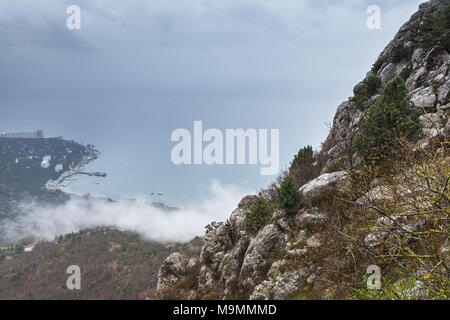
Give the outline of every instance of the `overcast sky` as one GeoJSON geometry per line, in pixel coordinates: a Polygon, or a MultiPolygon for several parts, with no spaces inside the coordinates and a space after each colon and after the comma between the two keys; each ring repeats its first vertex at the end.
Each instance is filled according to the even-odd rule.
{"type": "Polygon", "coordinates": [[[108,177],[96,186],[93,180],[84,179],[73,187],[75,191],[121,197],[160,192],[166,194],[160,200],[176,204],[204,197],[213,179],[247,190],[255,190],[268,184],[276,177],[260,176],[258,166],[175,166],[169,158],[174,143],[169,140],[173,130],[179,128],[192,129],[194,120],[202,120],[205,128],[263,128],[280,130],[280,165],[285,168],[299,148],[308,144],[318,148],[327,135],[326,122],[331,122],[338,105],[352,94],[353,86],[362,79],[381,51],[401,26],[417,9],[421,0],[172,0],[130,1],[116,0],[0,0],[0,131],[22,131],[43,129],[47,136],[60,136],[96,145],[103,155],[89,169],[107,171],[108,177]],[[366,27],[367,7],[373,4],[381,6],[382,30],[370,30],[366,27]],[[66,27],[66,7],[76,3],[81,9],[81,30],[71,30],[66,27]]]}

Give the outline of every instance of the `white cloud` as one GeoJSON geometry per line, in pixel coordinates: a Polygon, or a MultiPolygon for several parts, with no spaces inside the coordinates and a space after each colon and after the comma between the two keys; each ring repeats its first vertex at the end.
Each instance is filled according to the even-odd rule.
{"type": "Polygon", "coordinates": [[[204,235],[204,227],[212,221],[225,221],[237,206],[240,200],[246,193],[231,185],[225,186],[214,180],[211,184],[210,194],[205,195],[205,200],[187,205],[178,210],[168,211],[157,207],[144,198],[133,200],[123,200],[115,202],[85,198],[69,200],[66,204],[52,207],[39,205],[31,202],[22,204],[21,209],[26,213],[15,219],[3,221],[6,238],[13,241],[26,237],[41,238],[51,240],[57,235],[76,232],[82,229],[103,226],[114,226],[124,230],[141,232],[146,238],[158,241],[188,241],[194,237],[204,235]]]}

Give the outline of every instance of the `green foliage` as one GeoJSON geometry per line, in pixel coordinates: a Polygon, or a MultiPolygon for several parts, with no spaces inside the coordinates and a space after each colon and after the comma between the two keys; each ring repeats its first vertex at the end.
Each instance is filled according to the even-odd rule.
{"type": "Polygon", "coordinates": [[[277,192],[277,204],[279,208],[284,210],[288,213],[293,213],[299,208],[302,197],[302,193],[299,191],[299,187],[295,181],[292,177],[288,177],[283,180],[280,187],[277,192]]]}
{"type": "Polygon", "coordinates": [[[340,164],[338,163],[334,163],[332,164],[331,165],[327,167],[326,173],[332,173],[344,170],[346,169],[340,164]]]}
{"type": "Polygon", "coordinates": [[[309,166],[315,161],[314,153],[312,147],[313,146],[307,146],[299,150],[297,155],[295,155],[293,160],[291,163],[290,171],[297,167],[302,167],[306,165],[309,166]]]}
{"type": "Polygon", "coordinates": [[[412,55],[412,49],[408,47],[406,47],[404,43],[400,43],[392,49],[390,53],[384,55],[379,57],[372,67],[372,73],[376,73],[380,70],[384,63],[389,62],[397,63],[402,61],[408,58],[412,55]]]}
{"type": "Polygon", "coordinates": [[[366,160],[378,160],[384,156],[388,156],[400,147],[400,139],[404,138],[411,142],[416,142],[421,136],[422,132],[418,121],[420,112],[409,105],[407,98],[407,90],[404,82],[401,78],[397,77],[385,86],[382,96],[368,111],[360,120],[358,124],[359,130],[353,142],[355,148],[359,155],[366,160]]]}
{"type": "Polygon", "coordinates": [[[407,47],[402,43],[401,43],[399,44],[393,48],[390,54],[390,61],[397,63],[402,61],[412,56],[412,49],[408,47],[407,47]]]}
{"type": "Polygon", "coordinates": [[[360,87],[356,93],[355,91],[355,96],[353,97],[353,101],[354,101],[358,109],[363,109],[363,104],[371,97],[376,94],[381,86],[381,81],[379,77],[375,75],[371,74],[367,78],[363,80],[361,88],[360,87]]]}
{"type": "Polygon", "coordinates": [[[389,55],[383,55],[385,56],[380,56],[377,60],[373,65],[372,68],[372,72],[377,73],[385,62],[389,61],[390,57],[389,55]]]}
{"type": "Polygon", "coordinates": [[[25,299],[30,295],[35,299],[89,299],[144,299],[151,296],[156,287],[158,271],[164,260],[173,252],[181,252],[189,258],[199,256],[203,240],[199,237],[185,244],[174,243],[170,245],[144,239],[141,234],[121,231],[114,228],[100,228],[85,230],[65,236],[56,236],[57,241],[43,241],[36,244],[32,253],[16,253],[13,246],[7,250],[0,249],[0,260],[5,257],[0,263],[0,296],[0,300],[9,299],[25,299]],[[67,290],[65,270],[72,264],[82,265],[84,290],[79,291],[67,290]],[[38,277],[39,283],[35,283],[38,277]]]}
{"type": "MultiPolygon", "coordinates": [[[[69,199],[69,196],[60,192],[48,192],[44,185],[50,180],[54,180],[59,177],[61,173],[54,171],[56,164],[62,164],[65,171],[75,163],[79,163],[83,157],[87,155],[90,151],[88,147],[82,145],[72,141],[68,141],[56,138],[42,139],[16,139],[0,138],[0,170],[1,174],[0,183],[0,218],[12,217],[16,216],[19,212],[14,204],[21,201],[25,197],[30,197],[37,202],[42,202],[50,204],[60,204],[69,199]],[[41,163],[43,155],[52,155],[51,167],[47,168],[41,168],[41,163]],[[67,153],[66,149],[70,149],[72,153],[67,153]]],[[[3,229],[0,233],[0,241],[4,239],[3,229]]],[[[94,156],[96,151],[92,151],[94,156]]],[[[1,229],[5,228],[1,225],[1,229]]]]}
{"type": "Polygon", "coordinates": [[[17,252],[23,252],[25,247],[25,244],[21,243],[19,243],[14,246],[14,251],[17,252]]]}
{"type": "MultiPolygon", "coordinates": [[[[406,40],[417,42],[419,46],[428,49],[435,47],[439,50],[443,50],[444,49],[450,52],[450,3],[442,10],[424,17],[423,22],[419,23],[412,27],[411,34],[406,40]]],[[[378,59],[372,67],[372,72],[377,73],[385,62],[389,62],[398,63],[412,56],[412,48],[406,47],[404,43],[400,43],[392,49],[390,53],[380,57],[378,59]]]]}
{"type": "Polygon", "coordinates": [[[450,3],[444,9],[438,12],[434,15],[430,15],[426,16],[422,24],[418,25],[416,30],[415,37],[418,41],[420,46],[425,48],[430,49],[436,46],[439,49],[445,49],[450,52],[450,3]]]}
{"type": "Polygon", "coordinates": [[[212,251],[206,250],[203,254],[202,260],[202,264],[203,264],[208,266],[212,264],[214,256],[214,253],[212,251]]]}
{"type": "Polygon", "coordinates": [[[295,155],[289,169],[289,175],[295,179],[296,183],[300,186],[317,177],[320,172],[318,166],[314,166],[314,164],[317,160],[317,157],[313,150],[312,146],[307,146],[300,149],[297,155],[295,155]]]}
{"type": "Polygon", "coordinates": [[[9,280],[12,282],[16,282],[19,278],[21,276],[17,273],[11,273],[10,276],[9,280]]]}
{"type": "Polygon", "coordinates": [[[245,230],[249,235],[253,235],[266,224],[270,216],[272,211],[270,206],[268,202],[265,198],[260,195],[256,200],[250,207],[245,216],[244,220],[244,224],[245,230]]]}

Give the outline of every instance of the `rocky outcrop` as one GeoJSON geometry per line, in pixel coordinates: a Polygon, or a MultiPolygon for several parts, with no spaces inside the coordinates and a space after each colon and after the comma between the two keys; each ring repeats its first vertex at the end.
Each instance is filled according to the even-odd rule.
{"type": "MultiPolygon", "coordinates": [[[[338,108],[334,118],[331,130],[321,151],[321,156],[327,160],[322,172],[326,172],[336,165],[353,167],[353,162],[357,161],[354,154],[350,154],[352,141],[357,130],[357,124],[360,118],[378,98],[382,87],[396,76],[404,77],[409,93],[410,105],[422,109],[431,114],[436,113],[442,120],[441,128],[445,129],[449,116],[448,104],[450,100],[450,53],[445,50],[434,48],[429,49],[421,48],[414,37],[414,28],[421,23],[426,15],[432,14],[449,4],[449,0],[431,0],[421,5],[419,11],[412,16],[408,22],[403,25],[395,37],[387,46],[379,56],[379,61],[386,61],[378,66],[378,70],[374,69],[367,73],[366,78],[354,88],[355,95],[361,89],[364,80],[375,75],[380,78],[382,86],[377,93],[358,106],[352,98],[342,103],[338,108]],[[411,51],[411,55],[399,61],[389,61],[394,49],[404,47],[411,51]]],[[[444,130],[434,128],[424,127],[424,133],[429,139],[444,134],[444,130]]]]}
{"type": "MultiPolygon", "coordinates": [[[[331,282],[329,288],[339,289],[333,282],[321,278],[333,253],[327,246],[333,238],[324,231],[326,226],[336,229],[345,220],[352,219],[344,211],[340,216],[320,209],[321,202],[329,201],[329,208],[334,208],[333,198],[326,195],[337,195],[336,189],[343,190],[351,183],[350,172],[358,162],[356,155],[351,153],[351,147],[358,121],[380,96],[381,90],[357,105],[353,98],[338,106],[331,130],[318,157],[326,160],[321,175],[300,187],[304,201],[300,210],[289,214],[279,209],[274,209],[268,222],[254,236],[245,233],[244,222],[246,213],[255,199],[255,195],[245,197],[224,224],[206,233],[201,255],[202,266],[197,276],[198,288],[201,297],[207,296],[222,299],[232,298],[265,300],[270,299],[302,298],[305,288],[317,287],[331,282]]],[[[377,76],[383,85],[397,76],[402,76],[406,81],[411,106],[427,110],[420,120],[427,140],[449,132],[449,88],[450,54],[444,50],[420,48],[411,38],[413,26],[421,22],[424,16],[448,4],[450,0],[433,0],[421,5],[420,9],[402,28],[381,54],[378,66],[368,73],[366,78],[377,76]],[[410,56],[399,61],[392,61],[387,58],[397,46],[406,46],[411,52],[410,56]]],[[[374,220],[373,229],[368,230],[360,240],[367,249],[376,248],[387,242],[394,245],[398,242],[397,235],[414,231],[416,226],[403,217],[382,217],[374,220]]],[[[169,285],[181,277],[186,270],[183,266],[188,262],[179,255],[171,255],[161,268],[159,286],[169,285]]],[[[355,208],[369,202],[386,201],[394,197],[388,187],[374,183],[371,191],[359,193],[352,203],[355,208]]],[[[341,247],[352,262],[355,258],[355,253],[348,242],[341,247]]],[[[440,249],[443,255],[448,255],[449,247],[447,242],[440,249]]],[[[363,83],[359,83],[354,90],[355,94],[360,94],[363,83]]],[[[339,229],[337,233],[345,239],[352,238],[339,229]]],[[[335,261],[335,265],[341,266],[341,261],[335,261]]]]}
{"type": "Polygon", "coordinates": [[[300,188],[300,190],[303,194],[306,199],[312,199],[324,194],[331,188],[336,185],[344,182],[347,176],[347,171],[340,171],[331,173],[323,174],[309,182],[300,188]]]}
{"type": "Polygon", "coordinates": [[[162,289],[176,283],[186,272],[186,267],[188,263],[188,260],[186,256],[178,252],[174,252],[170,256],[166,258],[161,266],[158,274],[157,289],[162,289]]]}
{"type": "Polygon", "coordinates": [[[271,258],[275,256],[277,250],[284,248],[284,234],[280,227],[275,224],[269,224],[262,229],[251,241],[246,252],[239,275],[239,278],[243,281],[243,285],[246,287],[254,288],[261,276],[260,272],[258,272],[259,267],[269,262],[271,258]]]}
{"type": "Polygon", "coordinates": [[[390,244],[392,245],[397,244],[398,241],[396,236],[401,233],[404,232],[408,233],[414,230],[414,226],[408,223],[406,217],[386,217],[388,216],[378,218],[372,229],[373,231],[367,235],[364,241],[367,246],[373,248],[382,245],[390,244]]]}
{"type": "Polygon", "coordinates": [[[286,299],[290,295],[298,290],[300,285],[302,282],[302,278],[304,275],[304,270],[299,270],[297,271],[287,271],[282,274],[274,275],[270,274],[270,280],[266,280],[256,287],[255,288],[250,297],[250,300],[282,300],[286,299]]]}
{"type": "Polygon", "coordinates": [[[244,259],[245,254],[250,243],[250,237],[245,233],[244,226],[244,222],[245,214],[253,202],[256,196],[247,196],[242,199],[239,204],[237,209],[233,212],[227,222],[217,229],[209,232],[205,235],[205,243],[202,249],[201,257],[205,258],[205,255],[213,255],[212,261],[202,266],[199,276],[199,288],[205,290],[213,287],[215,283],[214,279],[215,277],[217,282],[217,274],[221,274],[218,280],[222,289],[226,294],[230,292],[230,288],[238,279],[239,275],[244,259]]]}
{"type": "MultiPolygon", "coordinates": [[[[327,216],[316,208],[301,210],[297,214],[288,216],[285,212],[277,209],[273,212],[271,222],[266,225],[253,236],[249,236],[245,232],[243,223],[246,212],[251,204],[254,197],[247,197],[242,200],[237,209],[233,212],[228,221],[218,228],[207,232],[201,254],[202,265],[197,277],[199,292],[214,292],[216,298],[284,299],[295,293],[304,285],[312,281],[317,275],[318,270],[311,267],[310,263],[305,259],[306,263],[304,267],[293,267],[289,261],[301,259],[322,246],[321,234],[317,232],[327,216]]],[[[174,284],[190,272],[189,263],[186,257],[180,253],[173,253],[165,261],[161,267],[158,277],[158,289],[164,289],[174,284]]],[[[322,182],[322,187],[326,190],[326,184],[322,182]]]]}

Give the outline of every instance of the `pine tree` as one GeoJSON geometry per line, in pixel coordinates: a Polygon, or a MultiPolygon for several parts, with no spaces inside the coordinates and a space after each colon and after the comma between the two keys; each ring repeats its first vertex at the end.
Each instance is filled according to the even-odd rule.
{"type": "Polygon", "coordinates": [[[283,180],[280,187],[277,192],[277,203],[279,208],[284,210],[288,213],[294,213],[299,206],[303,194],[299,191],[299,187],[295,181],[292,177],[289,176],[283,180]]]}
{"type": "Polygon", "coordinates": [[[391,154],[400,148],[400,140],[405,139],[411,142],[417,142],[423,134],[419,122],[420,110],[410,107],[407,97],[408,92],[404,82],[400,77],[397,77],[385,85],[382,96],[376,102],[360,120],[358,124],[359,130],[353,142],[358,154],[366,160],[379,160],[391,154]]]}

